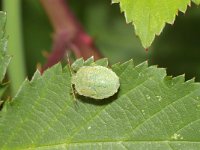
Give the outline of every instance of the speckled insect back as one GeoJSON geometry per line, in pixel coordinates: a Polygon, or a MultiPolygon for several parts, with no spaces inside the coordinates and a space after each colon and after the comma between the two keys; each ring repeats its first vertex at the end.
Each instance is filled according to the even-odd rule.
{"type": "MultiPolygon", "coordinates": [[[[75,89],[78,94],[81,95],[92,98],[97,99],[104,99],[109,97],[115,94],[118,90],[120,86],[119,77],[110,69],[104,66],[107,66],[107,59],[99,59],[101,60],[95,62],[91,62],[89,65],[87,62],[87,65],[81,64],[79,63],[82,62],[83,62],[82,59],[78,59],[78,60],[73,63],[75,64],[72,64],[72,70],[74,66],[75,69],[73,70],[77,72],[72,76],[72,84],[74,84],[75,89]],[[80,68],[78,67],[79,65],[80,67],[80,68]]],[[[89,58],[90,60],[92,59],[90,58],[89,58]]]]}

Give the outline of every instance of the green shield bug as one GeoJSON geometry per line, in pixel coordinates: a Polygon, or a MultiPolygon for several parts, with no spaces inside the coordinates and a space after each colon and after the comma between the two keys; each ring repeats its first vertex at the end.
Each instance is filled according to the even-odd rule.
{"type": "Polygon", "coordinates": [[[74,86],[74,90],[80,95],[87,97],[100,100],[101,99],[107,98],[114,95],[118,90],[120,86],[119,77],[112,70],[107,67],[108,65],[108,61],[106,58],[98,60],[95,63],[93,57],[92,57],[85,61],[81,58],[76,60],[71,66],[72,72],[72,85],[74,86]]]}

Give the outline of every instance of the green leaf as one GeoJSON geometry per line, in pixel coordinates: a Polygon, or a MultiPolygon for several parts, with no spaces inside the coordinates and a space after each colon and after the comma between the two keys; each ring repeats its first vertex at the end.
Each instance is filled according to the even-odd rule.
{"type": "Polygon", "coordinates": [[[121,85],[118,94],[110,98],[99,101],[76,96],[80,99],[75,104],[71,91],[70,71],[66,68],[62,69],[60,63],[47,71],[41,76],[38,70],[31,81],[26,80],[21,87],[14,99],[10,102],[5,103],[3,109],[0,113],[0,149],[60,149],[107,149],[156,150],[169,150],[173,149],[180,150],[195,150],[200,149],[200,87],[199,83],[195,83],[191,80],[184,83],[184,77],[180,76],[175,78],[170,77],[166,77],[165,69],[159,69],[154,66],[149,67],[144,63],[134,67],[133,62],[131,61],[122,64],[117,64],[111,67],[119,77],[121,85]]]}
{"type": "Polygon", "coordinates": [[[5,32],[4,28],[5,28],[6,17],[6,13],[1,11],[0,12],[0,83],[1,83],[5,75],[6,71],[6,70],[11,59],[11,57],[10,56],[6,54],[7,46],[7,37],[6,37],[4,32],[5,32]]]}
{"type": "Polygon", "coordinates": [[[88,66],[92,64],[94,61],[94,57],[93,56],[89,58],[84,62],[84,66],[88,66]]]}
{"type": "Polygon", "coordinates": [[[6,13],[1,11],[0,12],[0,38],[3,38],[4,36],[4,32],[6,20],[6,13]]]}
{"type": "Polygon", "coordinates": [[[8,87],[7,84],[2,84],[4,85],[0,85],[0,98],[1,98],[8,87]]]}
{"type": "Polygon", "coordinates": [[[77,59],[75,62],[73,62],[71,66],[72,70],[77,71],[84,65],[84,59],[82,58],[77,59]]]}
{"type": "Polygon", "coordinates": [[[11,56],[7,55],[6,50],[7,52],[7,43],[8,41],[6,36],[5,35],[5,31],[6,17],[6,13],[1,11],[0,12],[0,98],[1,98],[7,87],[7,86],[1,84],[3,79],[4,79],[4,77],[6,73],[7,68],[11,59],[11,56]]]}
{"type": "Polygon", "coordinates": [[[98,65],[106,67],[108,66],[108,59],[107,58],[103,58],[101,59],[100,59],[94,62],[95,65],[98,65]]]}
{"type": "Polygon", "coordinates": [[[105,0],[99,1],[95,3],[91,0],[89,0],[87,4],[82,1],[78,4],[74,2],[77,5],[81,5],[80,11],[81,13],[80,17],[82,17],[83,12],[82,12],[84,9],[84,23],[88,33],[95,39],[95,43],[102,54],[108,58],[109,58],[109,63],[112,64],[119,62],[124,62],[128,60],[133,59],[136,64],[138,64],[146,60],[147,54],[143,47],[142,46],[138,38],[134,36],[133,35],[134,32],[131,24],[127,24],[125,23],[123,15],[119,13],[119,9],[117,5],[110,5],[110,1],[105,0]]]}
{"type": "MultiPolygon", "coordinates": [[[[136,35],[138,35],[141,40],[142,44],[145,48],[149,47],[153,41],[155,37],[155,35],[159,35],[163,29],[166,23],[173,24],[174,21],[177,14],[178,14],[178,10],[179,10],[184,13],[186,10],[188,5],[190,5],[191,1],[189,0],[181,0],[183,1],[177,0],[166,0],[162,1],[152,0],[147,1],[145,0],[112,0],[113,3],[120,3],[120,5],[121,11],[125,12],[125,17],[128,24],[132,22],[133,26],[134,24],[136,35]]],[[[199,4],[200,0],[193,0],[194,3],[199,4]]]]}

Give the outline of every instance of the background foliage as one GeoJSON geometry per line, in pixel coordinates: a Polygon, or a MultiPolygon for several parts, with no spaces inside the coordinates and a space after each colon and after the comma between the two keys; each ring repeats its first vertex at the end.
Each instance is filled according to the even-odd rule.
{"type": "MultiPolygon", "coordinates": [[[[111,5],[110,1],[104,0],[97,0],[95,3],[91,0],[83,0],[78,3],[72,0],[69,0],[71,6],[74,12],[89,33],[89,34],[93,36],[99,49],[105,56],[109,58],[112,64],[119,61],[123,62],[132,58],[138,63],[148,59],[151,64],[156,64],[167,69],[169,74],[173,75],[177,75],[186,73],[186,78],[188,79],[194,77],[199,81],[200,79],[200,73],[199,64],[200,54],[199,35],[200,31],[199,27],[200,23],[199,19],[200,15],[200,9],[192,3],[188,8],[185,14],[179,12],[173,25],[166,25],[163,32],[156,39],[152,46],[150,47],[148,52],[145,52],[138,38],[135,37],[135,34],[131,25],[125,23],[125,19],[122,13],[120,13],[119,5],[115,4],[111,5]]],[[[35,71],[37,63],[44,63],[45,59],[42,55],[41,51],[49,51],[51,47],[51,40],[52,29],[47,17],[39,1],[29,0],[30,1],[23,0],[22,4],[23,20],[24,48],[26,56],[26,61],[29,77],[31,77],[35,71]],[[39,33],[33,31],[40,31],[39,33]]]]}
{"type": "MultiPolygon", "coordinates": [[[[83,0],[78,3],[75,1],[70,0],[70,5],[77,16],[89,34],[93,36],[100,51],[107,57],[108,57],[111,63],[122,62],[133,58],[136,63],[142,62],[147,59],[152,64],[156,64],[167,69],[168,73],[172,75],[186,74],[187,79],[194,77],[196,77],[199,82],[200,78],[200,71],[199,67],[200,51],[199,38],[200,29],[199,27],[200,23],[199,19],[200,15],[200,10],[197,6],[193,4],[189,7],[185,14],[179,12],[179,14],[174,23],[173,26],[167,25],[164,30],[149,49],[148,52],[145,51],[139,40],[135,35],[132,25],[125,23],[125,19],[122,13],[120,13],[119,4],[110,5],[110,1],[104,0],[97,0],[95,3],[91,0],[83,0]]],[[[30,0],[29,1],[23,0],[23,17],[24,35],[26,55],[27,67],[29,76],[31,76],[35,70],[37,62],[44,63],[44,58],[41,53],[42,50],[50,50],[51,44],[51,36],[52,30],[44,11],[43,10],[38,1],[30,0]],[[41,32],[32,32],[38,30],[41,32]]]]}

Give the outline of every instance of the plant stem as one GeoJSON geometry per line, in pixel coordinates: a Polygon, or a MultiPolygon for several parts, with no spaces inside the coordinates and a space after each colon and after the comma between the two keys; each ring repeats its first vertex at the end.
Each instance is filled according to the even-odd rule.
{"type": "Polygon", "coordinates": [[[50,67],[62,59],[65,55],[66,51],[70,51],[69,50],[73,51],[76,56],[77,57],[81,57],[85,58],[85,59],[89,57],[94,56],[95,59],[101,58],[101,55],[94,45],[93,39],[85,32],[81,25],[73,14],[69,7],[67,2],[64,0],[40,0],[51,22],[54,29],[54,41],[51,54],[49,56],[47,62],[43,67],[42,71],[43,71],[49,67],[50,67]]]}
{"type": "Polygon", "coordinates": [[[21,84],[24,80],[26,71],[25,70],[25,65],[23,49],[22,38],[22,31],[21,12],[21,0],[3,0],[3,5],[4,11],[8,12],[7,13],[7,17],[6,32],[7,33],[9,38],[8,47],[8,53],[13,57],[10,64],[8,68],[8,73],[11,84],[12,95],[16,93],[19,88],[21,84]]]}

